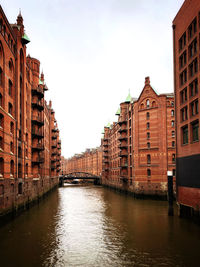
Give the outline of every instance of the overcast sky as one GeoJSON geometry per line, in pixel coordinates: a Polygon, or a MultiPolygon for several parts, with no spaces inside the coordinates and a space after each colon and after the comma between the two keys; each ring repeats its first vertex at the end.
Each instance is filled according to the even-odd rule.
{"type": "Polygon", "coordinates": [[[46,83],[49,89],[45,96],[47,100],[51,99],[60,131],[60,136],[62,143],[62,155],[67,158],[88,148],[92,148],[100,145],[102,130],[106,124],[117,120],[115,113],[120,103],[126,99],[129,89],[132,97],[138,97],[144,85],[145,76],[150,76],[151,84],[158,93],[173,92],[173,65],[172,42],[172,21],[184,1],[180,0],[59,0],[1,0],[1,4],[10,23],[15,23],[20,7],[23,18],[26,32],[31,41],[27,46],[27,53],[40,60],[46,83]]]}

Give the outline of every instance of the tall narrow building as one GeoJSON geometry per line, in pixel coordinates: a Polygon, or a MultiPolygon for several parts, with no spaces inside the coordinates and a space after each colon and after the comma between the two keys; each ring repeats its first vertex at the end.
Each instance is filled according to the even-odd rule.
{"type": "Polygon", "coordinates": [[[199,106],[200,92],[199,88],[200,80],[200,63],[199,59],[200,39],[200,0],[186,0],[183,4],[173,21],[173,39],[174,61],[174,86],[175,94],[176,116],[177,148],[177,174],[176,178],[177,182],[177,198],[180,209],[180,214],[192,214],[192,211],[200,212],[200,153],[199,130],[199,106]]]}

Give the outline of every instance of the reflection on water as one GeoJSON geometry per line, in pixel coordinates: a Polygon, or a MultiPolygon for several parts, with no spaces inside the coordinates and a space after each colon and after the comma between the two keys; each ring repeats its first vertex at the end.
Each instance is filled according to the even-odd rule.
{"type": "Polygon", "coordinates": [[[34,207],[0,229],[0,248],[1,266],[10,267],[54,266],[58,267],[63,266],[87,266],[85,267],[109,266],[199,266],[199,260],[198,253],[200,245],[200,227],[188,221],[179,219],[176,213],[174,217],[167,217],[167,202],[144,200],[135,200],[131,197],[122,195],[101,187],[89,186],[81,187],[75,186],[61,188],[54,192],[39,205],[34,207]]]}

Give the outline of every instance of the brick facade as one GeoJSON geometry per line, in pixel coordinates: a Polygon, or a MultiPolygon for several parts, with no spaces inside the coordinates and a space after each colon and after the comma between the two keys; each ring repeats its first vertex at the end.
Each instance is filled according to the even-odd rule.
{"type": "Polygon", "coordinates": [[[45,91],[48,90],[44,80],[44,74],[40,74],[40,62],[36,59],[26,55],[26,46],[30,41],[24,31],[23,19],[21,14],[18,15],[16,24],[10,24],[7,19],[1,7],[0,8],[0,214],[4,214],[10,211],[26,204],[39,197],[49,190],[58,183],[58,177],[60,169],[60,148],[59,131],[56,124],[53,110],[51,104],[47,104],[44,99],[45,91]],[[51,169],[53,151],[52,146],[55,140],[56,164],[55,169],[51,169]],[[55,132],[56,130],[56,139],[53,140],[55,132]]]}
{"type": "Polygon", "coordinates": [[[118,122],[104,128],[104,138],[102,142],[103,152],[103,163],[102,180],[103,184],[123,190],[132,192],[137,195],[157,195],[166,197],[167,193],[167,171],[172,171],[175,176],[175,125],[174,98],[173,94],[164,94],[158,95],[150,85],[148,76],[145,81],[145,85],[138,99],[131,99],[129,95],[125,102],[120,104],[120,112],[118,122]]]}
{"type": "Polygon", "coordinates": [[[93,149],[88,149],[83,153],[74,155],[74,156],[68,159],[62,159],[61,172],[61,173],[66,174],[77,172],[83,172],[92,174],[97,176],[101,176],[102,170],[102,152],[101,148],[97,148],[93,149]]]}
{"type": "Polygon", "coordinates": [[[199,119],[200,121],[199,109],[200,89],[199,91],[200,75],[199,53],[200,45],[200,1],[196,0],[186,0],[183,4],[173,21],[173,38],[174,60],[174,86],[175,94],[176,116],[177,148],[177,198],[180,208],[180,213],[182,208],[189,207],[198,212],[200,212],[200,181],[199,177],[200,169],[200,153],[199,130],[199,119]]]}

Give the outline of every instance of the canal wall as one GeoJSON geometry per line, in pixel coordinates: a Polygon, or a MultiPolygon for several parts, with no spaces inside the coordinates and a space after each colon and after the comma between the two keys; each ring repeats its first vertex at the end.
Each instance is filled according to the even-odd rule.
{"type": "Polygon", "coordinates": [[[1,179],[0,182],[0,219],[7,217],[11,215],[15,215],[21,211],[27,209],[35,203],[39,202],[42,197],[44,196],[54,188],[58,186],[59,182],[59,177],[50,177],[43,179],[35,178],[16,179],[12,178],[8,179],[1,179]]]}
{"type": "MultiPolygon", "coordinates": [[[[167,186],[167,182],[159,183],[150,183],[145,182],[141,183],[137,182],[132,182],[132,185],[127,182],[120,182],[108,180],[102,180],[102,185],[104,186],[123,193],[132,195],[136,198],[147,198],[163,200],[167,200],[168,196],[167,186]]],[[[173,187],[173,191],[174,199],[176,199],[176,186],[174,182],[173,187]]]]}

